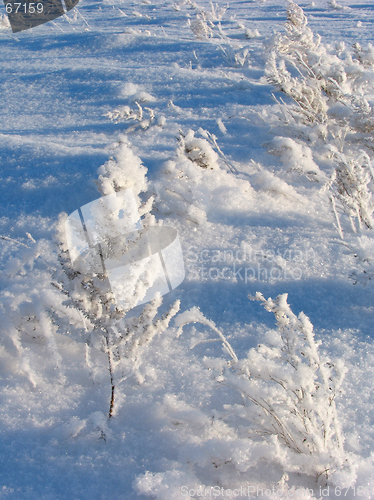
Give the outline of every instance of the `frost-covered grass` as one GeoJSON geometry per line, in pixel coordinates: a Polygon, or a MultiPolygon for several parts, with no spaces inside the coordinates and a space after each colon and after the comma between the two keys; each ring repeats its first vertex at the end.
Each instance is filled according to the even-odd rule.
{"type": "Polygon", "coordinates": [[[1,175],[1,270],[0,497],[12,499],[179,499],[196,497],[200,491],[239,491],[238,498],[258,497],[257,489],[281,490],[284,496],[297,490],[308,498],[337,497],[369,499],[373,494],[373,321],[374,317],[372,199],[373,185],[372,160],[373,50],[371,46],[374,18],[370,2],[318,2],[289,7],[287,32],[287,3],[273,1],[230,3],[103,0],[92,3],[81,0],[77,11],[38,28],[13,36],[4,17],[0,19],[0,58],[3,78],[0,141],[1,175]],[[64,257],[63,233],[56,237],[60,212],[70,213],[99,196],[132,188],[146,225],[162,223],[177,228],[184,252],[186,279],[177,289],[152,304],[127,311],[116,311],[99,275],[87,280],[71,275],[64,257]],[[277,319],[248,297],[256,294],[277,319]],[[178,337],[178,325],[199,320],[201,324],[186,326],[178,337]]]}

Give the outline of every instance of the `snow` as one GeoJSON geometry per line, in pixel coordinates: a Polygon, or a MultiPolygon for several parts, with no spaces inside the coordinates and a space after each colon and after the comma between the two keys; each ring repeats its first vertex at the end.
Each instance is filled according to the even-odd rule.
{"type": "MultiPolygon", "coordinates": [[[[374,362],[373,229],[365,226],[354,211],[360,202],[370,224],[373,208],[372,106],[374,9],[368,0],[317,1],[300,3],[308,22],[290,45],[306,52],[322,75],[333,75],[344,94],[333,103],[325,96],[319,111],[327,120],[310,123],[293,112],[294,101],[269,82],[269,68],[288,71],[295,88],[302,89],[301,77],[284,52],[271,57],[280,32],[284,43],[287,2],[273,0],[238,2],[139,0],[82,0],[67,16],[14,35],[4,14],[0,18],[0,52],[2,103],[0,118],[0,253],[1,257],[0,360],[0,498],[23,500],[149,499],[220,498],[340,498],[368,500],[374,496],[373,380],[374,362]],[[183,283],[155,303],[125,311],[118,309],[102,278],[69,281],[64,230],[65,217],[96,199],[132,188],[144,227],[155,225],[176,228],[182,246],[186,276],[183,283]],[[283,399],[269,381],[277,373],[297,392],[303,383],[316,394],[322,411],[326,402],[316,388],[313,367],[303,367],[293,378],[290,366],[280,366],[287,318],[291,318],[293,343],[302,333],[310,344],[305,352],[330,370],[330,362],[346,375],[334,399],[344,447],[337,446],[334,430],[329,447],[323,447],[312,424],[304,447],[321,447],[313,454],[297,453],[275,433],[259,434],[253,423],[269,430],[269,423],[259,409],[243,403],[243,391],[258,390],[285,414],[295,392],[283,399]],[[359,173],[349,221],[347,200],[333,177],[337,160],[342,170],[339,186],[346,185],[344,165],[359,173]],[[116,383],[113,415],[108,419],[111,391],[108,352],[119,347],[111,362],[116,383]],[[316,479],[316,470],[329,462],[332,470],[316,479]],[[247,299],[259,292],[268,307],[247,299]]],[[[115,204],[106,232],[116,231],[122,208],[115,204]]],[[[326,410],[326,428],[332,430],[331,413],[326,410]]],[[[293,16],[304,21],[296,7],[293,16]]]]}

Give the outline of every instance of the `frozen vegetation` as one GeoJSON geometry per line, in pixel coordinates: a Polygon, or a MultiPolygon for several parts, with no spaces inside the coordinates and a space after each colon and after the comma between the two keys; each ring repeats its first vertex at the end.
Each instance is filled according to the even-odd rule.
{"type": "MultiPolygon", "coordinates": [[[[224,3],[151,0],[83,0],[67,16],[13,36],[5,14],[0,17],[2,100],[0,139],[1,176],[0,433],[0,499],[45,500],[243,498],[341,498],[370,500],[374,495],[374,321],[374,110],[374,10],[370,2],[320,1],[299,4],[273,0],[224,3]],[[136,276],[115,284],[129,299],[118,303],[109,268],[91,266],[92,272],[73,265],[68,233],[70,213],[104,196],[110,201],[95,216],[101,232],[129,252],[150,230],[177,229],[184,257],[185,280],[170,292],[146,302],[147,290],[159,279],[155,265],[135,266],[136,276]],[[125,193],[131,193],[131,225],[139,231],[134,237],[123,236],[125,193]]],[[[109,245],[100,251],[101,261],[120,258],[109,245]]]]}

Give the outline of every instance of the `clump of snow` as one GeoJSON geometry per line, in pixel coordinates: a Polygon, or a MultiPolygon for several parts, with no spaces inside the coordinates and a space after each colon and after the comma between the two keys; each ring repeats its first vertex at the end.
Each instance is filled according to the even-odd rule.
{"type": "Polygon", "coordinates": [[[250,183],[246,180],[240,179],[220,166],[220,157],[210,144],[207,139],[195,137],[195,132],[191,130],[185,135],[181,135],[176,153],[176,159],[167,161],[163,167],[163,179],[154,183],[157,193],[156,206],[159,213],[169,214],[173,213],[195,224],[204,225],[209,219],[209,213],[222,203],[229,210],[238,210],[242,203],[248,206],[252,204],[251,196],[252,190],[250,183]]]}
{"type": "Polygon", "coordinates": [[[263,169],[256,173],[251,176],[251,183],[256,189],[264,191],[281,195],[293,201],[304,204],[305,202],[304,198],[300,195],[297,192],[293,187],[282,180],[274,174],[269,171],[263,169]]]}
{"type": "Polygon", "coordinates": [[[7,15],[3,14],[0,14],[0,29],[6,29],[11,27],[10,24],[9,20],[7,15]]]}
{"type": "Polygon", "coordinates": [[[127,137],[122,137],[115,152],[114,157],[108,161],[98,169],[98,178],[97,185],[99,190],[102,195],[108,195],[112,193],[131,188],[136,196],[147,190],[147,180],[146,176],[147,170],[145,166],[141,162],[140,158],[135,155],[127,143],[127,137]]]}
{"type": "Polygon", "coordinates": [[[219,168],[217,164],[219,158],[217,154],[206,140],[202,138],[196,138],[193,130],[189,130],[185,136],[181,135],[179,143],[178,156],[185,156],[200,167],[204,169],[215,169],[219,168]]]}
{"type": "Polygon", "coordinates": [[[325,176],[313,159],[313,153],[311,148],[290,138],[275,136],[268,148],[269,152],[280,157],[286,168],[290,171],[295,171],[306,176],[312,180],[315,180],[322,183],[325,179],[325,176]]]}
{"type": "Polygon", "coordinates": [[[245,34],[246,38],[251,39],[260,37],[260,34],[257,28],[253,30],[249,28],[248,27],[245,31],[245,34]]]}

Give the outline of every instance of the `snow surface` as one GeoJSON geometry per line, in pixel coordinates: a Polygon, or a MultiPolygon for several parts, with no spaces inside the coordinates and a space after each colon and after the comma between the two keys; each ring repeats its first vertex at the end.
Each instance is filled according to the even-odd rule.
{"type": "MultiPolygon", "coordinates": [[[[97,171],[117,150],[118,140],[129,143],[148,170],[147,194],[156,196],[153,215],[178,230],[185,258],[186,280],[163,299],[163,311],[178,298],[183,312],[195,306],[221,330],[241,358],[275,329],[274,316],[246,297],[259,291],[266,297],[286,293],[293,312],[307,314],[324,351],[332,358],[344,359],[348,370],[342,391],[336,402],[348,452],[356,455],[357,477],[344,498],[374,498],[374,409],[373,286],[353,285],[347,276],[358,266],[353,256],[339,242],[330,203],[321,186],[289,170],[300,162],[323,177],[332,172],[321,171],[307,146],[285,135],[277,117],[279,105],[273,101],[274,88],[263,79],[269,41],[274,31],[283,31],[287,5],[281,1],[196,2],[152,0],[81,0],[76,10],[57,20],[13,36],[4,18],[0,25],[2,107],[0,115],[1,284],[2,316],[0,404],[0,498],[51,500],[188,498],[181,486],[198,491],[199,485],[232,489],[251,486],[270,489],[282,480],[282,470],[267,458],[255,457],[254,466],[233,467],[252,445],[241,420],[224,420],[225,405],[241,405],[241,396],[227,387],[218,387],[202,360],[227,356],[220,343],[198,344],[208,336],[204,326],[187,327],[179,338],[173,320],[168,330],[153,339],[150,348],[144,352],[139,370],[144,383],[131,376],[120,385],[114,417],[107,419],[110,390],[105,354],[92,349],[91,371],[86,364],[81,319],[77,312],[76,325],[51,328],[42,306],[61,308],[60,293],[50,283],[59,264],[54,236],[59,213],[70,213],[100,196],[95,183],[102,171],[97,171]],[[222,462],[214,466],[209,461],[210,445],[222,462]],[[204,8],[211,23],[197,19],[204,8]],[[216,36],[220,20],[222,37],[216,36]],[[21,317],[31,319],[20,326],[21,317]],[[218,150],[210,134],[217,138],[218,150]]],[[[313,31],[320,34],[324,45],[373,42],[374,6],[369,0],[330,2],[318,0],[301,4],[313,31]]],[[[291,472],[287,488],[312,488],[316,499],[325,495],[313,478],[291,472]]],[[[369,232],[361,238],[368,255],[372,255],[374,237],[369,232]]],[[[328,497],[335,498],[336,484],[331,483],[328,497]]]]}

